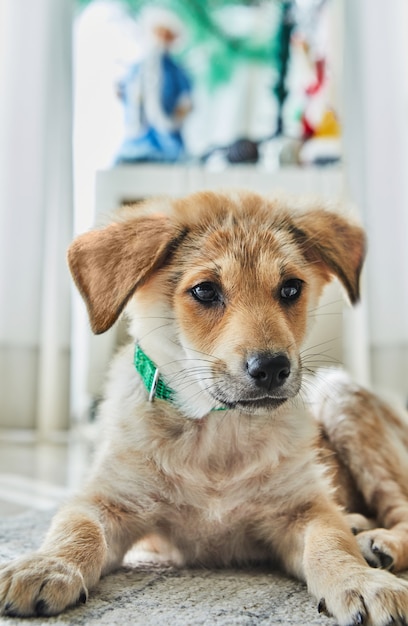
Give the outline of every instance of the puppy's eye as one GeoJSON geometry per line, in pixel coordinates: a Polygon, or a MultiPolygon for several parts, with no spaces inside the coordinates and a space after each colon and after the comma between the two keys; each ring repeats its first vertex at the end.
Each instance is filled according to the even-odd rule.
{"type": "Polygon", "coordinates": [[[280,292],[280,296],[282,300],[288,303],[294,301],[298,299],[301,293],[302,289],[303,281],[299,279],[290,279],[285,281],[281,287],[280,292]]]}
{"type": "Polygon", "coordinates": [[[190,290],[194,298],[200,302],[207,304],[211,304],[221,302],[221,295],[217,286],[212,283],[208,282],[204,282],[197,285],[190,290]]]}

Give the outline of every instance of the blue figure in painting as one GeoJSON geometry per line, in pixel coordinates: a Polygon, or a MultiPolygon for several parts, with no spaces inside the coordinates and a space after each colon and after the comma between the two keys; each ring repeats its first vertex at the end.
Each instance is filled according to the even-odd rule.
{"type": "Polygon", "coordinates": [[[192,108],[191,95],[191,85],[188,77],[182,66],[171,57],[170,50],[179,35],[176,21],[168,17],[168,12],[162,11],[153,15],[148,22],[151,37],[148,49],[142,60],[133,66],[118,87],[118,95],[122,99],[125,110],[125,137],[116,159],[116,164],[152,161],[159,162],[173,162],[185,159],[185,150],[181,130],[184,119],[192,108]]]}

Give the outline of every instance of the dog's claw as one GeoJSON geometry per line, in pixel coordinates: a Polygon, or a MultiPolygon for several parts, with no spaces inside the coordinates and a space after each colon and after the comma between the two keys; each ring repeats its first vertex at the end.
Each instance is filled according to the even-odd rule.
{"type": "MultiPolygon", "coordinates": [[[[366,622],[366,616],[365,612],[359,611],[354,617],[352,622],[349,626],[363,626],[366,622]]],[[[318,604],[318,612],[327,616],[328,617],[332,617],[332,614],[328,611],[325,599],[321,598],[318,604]]]]}
{"type": "Polygon", "coordinates": [[[353,624],[353,626],[362,626],[365,624],[366,618],[365,614],[361,613],[363,612],[358,612],[354,619],[353,624]]]}
{"type": "Polygon", "coordinates": [[[378,559],[379,560],[381,569],[384,569],[389,570],[393,564],[394,560],[391,556],[382,551],[378,546],[374,545],[374,541],[372,539],[371,545],[371,549],[373,553],[378,559]]]}
{"type": "Polygon", "coordinates": [[[324,613],[326,610],[326,606],[325,599],[323,598],[321,598],[318,604],[318,612],[320,613],[324,613]]]}
{"type": "Polygon", "coordinates": [[[88,598],[88,594],[86,590],[84,589],[83,589],[79,597],[78,602],[84,604],[87,602],[88,598]]]}
{"type": "Polygon", "coordinates": [[[320,615],[322,613],[328,617],[331,617],[331,615],[328,611],[326,604],[325,598],[321,598],[318,604],[318,611],[320,615]]]}
{"type": "Polygon", "coordinates": [[[393,616],[387,626],[408,626],[408,623],[405,617],[403,616],[398,616],[398,618],[396,620],[393,616]]]}
{"type": "Polygon", "coordinates": [[[398,617],[398,620],[397,620],[392,616],[390,620],[386,625],[387,626],[403,626],[403,621],[402,623],[398,617]]]}
{"type": "Polygon", "coordinates": [[[6,616],[12,617],[16,617],[19,615],[18,614],[13,604],[14,603],[8,602],[4,605],[3,614],[6,616]]]}
{"type": "Polygon", "coordinates": [[[48,606],[45,600],[41,599],[36,602],[35,609],[35,615],[39,617],[43,617],[47,615],[48,611],[48,606]]]}

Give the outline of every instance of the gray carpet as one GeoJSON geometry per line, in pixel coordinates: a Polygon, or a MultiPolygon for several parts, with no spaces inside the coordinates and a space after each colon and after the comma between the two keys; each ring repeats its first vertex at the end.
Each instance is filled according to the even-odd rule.
{"type": "MultiPolygon", "coordinates": [[[[57,617],[24,619],[0,618],[0,624],[10,625],[25,624],[46,625],[101,625],[186,626],[199,625],[218,626],[289,625],[304,626],[319,625],[334,626],[334,621],[318,614],[316,601],[307,594],[304,585],[279,574],[262,569],[239,570],[233,569],[212,571],[199,569],[187,570],[149,564],[122,567],[118,572],[103,579],[91,595],[87,604],[73,609],[57,617]]],[[[33,513],[11,518],[0,519],[0,563],[22,555],[38,546],[50,520],[50,514],[33,513]]]]}

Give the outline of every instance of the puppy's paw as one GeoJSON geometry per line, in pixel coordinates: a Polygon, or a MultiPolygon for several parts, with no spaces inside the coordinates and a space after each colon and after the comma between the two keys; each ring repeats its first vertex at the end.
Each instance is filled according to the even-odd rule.
{"type": "Polygon", "coordinates": [[[88,593],[81,573],[75,566],[61,559],[38,554],[29,557],[25,557],[0,567],[0,613],[9,616],[46,616],[55,615],[67,608],[81,602],[86,602],[88,593]]]}
{"type": "Polygon", "coordinates": [[[377,526],[375,521],[368,518],[360,514],[356,513],[350,513],[345,516],[348,524],[353,534],[356,535],[364,531],[370,530],[376,528],[377,526]]]}
{"type": "Polygon", "coordinates": [[[398,552],[398,542],[396,537],[394,537],[392,532],[386,529],[379,528],[359,533],[356,538],[362,553],[368,564],[372,567],[390,570],[394,569],[396,563],[398,552]]]}
{"type": "Polygon", "coordinates": [[[359,574],[353,572],[348,579],[335,585],[331,590],[319,603],[319,611],[334,616],[340,626],[408,626],[408,583],[385,571],[365,569],[359,574]]]}

